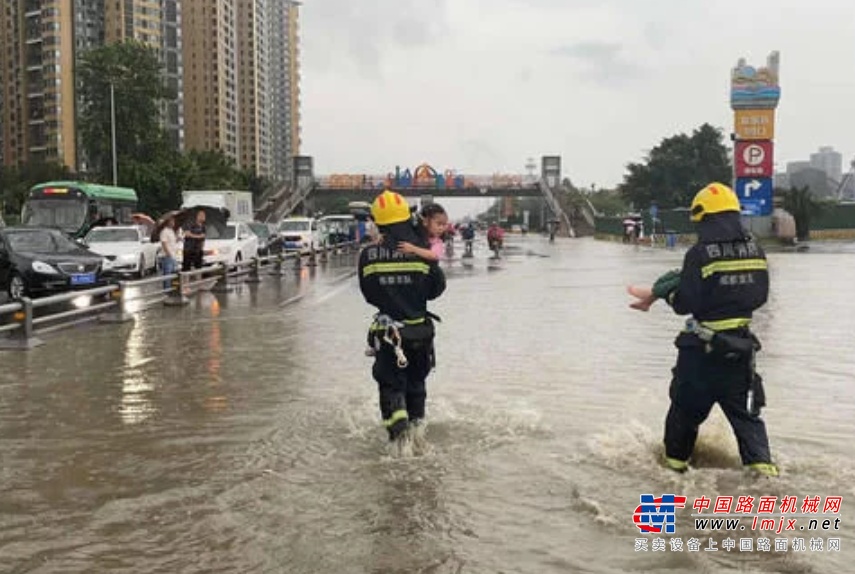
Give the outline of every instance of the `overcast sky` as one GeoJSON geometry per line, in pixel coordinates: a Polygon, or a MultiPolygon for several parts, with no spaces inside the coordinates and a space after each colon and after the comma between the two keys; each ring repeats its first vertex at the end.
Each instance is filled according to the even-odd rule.
{"type": "Polygon", "coordinates": [[[707,122],[731,132],[732,116],[728,101],[730,72],[740,56],[755,66],[763,65],[770,50],[780,50],[782,96],[777,115],[775,159],[781,169],[789,161],[805,158],[820,145],[836,146],[847,162],[855,152],[855,4],[850,0],[492,0],[305,0],[302,10],[302,75],[303,153],[314,156],[316,173],[376,173],[426,162],[441,171],[452,168],[465,174],[524,173],[527,158],[556,153],[562,156],[564,175],[580,186],[615,187],[622,179],[626,162],[637,161],[662,138],[707,122]]]}

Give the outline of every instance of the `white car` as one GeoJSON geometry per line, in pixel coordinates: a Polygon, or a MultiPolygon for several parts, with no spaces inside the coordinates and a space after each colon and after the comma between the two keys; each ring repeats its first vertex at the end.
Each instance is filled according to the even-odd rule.
{"type": "Polygon", "coordinates": [[[207,226],[204,247],[204,264],[211,264],[224,263],[228,266],[232,266],[239,262],[248,260],[258,255],[259,238],[245,222],[229,222],[226,226],[221,236],[218,226],[207,226]]]}
{"type": "Polygon", "coordinates": [[[286,251],[307,251],[321,246],[322,240],[317,221],[315,218],[305,217],[291,217],[281,221],[278,230],[279,235],[283,238],[283,246],[286,251]]]}
{"type": "Polygon", "coordinates": [[[152,243],[146,229],[139,226],[99,226],[90,230],[83,240],[89,250],[104,257],[102,269],[105,274],[128,275],[142,277],[157,270],[160,251],[160,243],[152,243]]]}

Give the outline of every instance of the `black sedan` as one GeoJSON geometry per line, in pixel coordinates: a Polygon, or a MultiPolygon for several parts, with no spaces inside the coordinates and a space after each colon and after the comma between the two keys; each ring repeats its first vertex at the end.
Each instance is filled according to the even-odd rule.
{"type": "Polygon", "coordinates": [[[85,289],[104,284],[101,278],[102,257],[84,249],[59,230],[47,228],[6,227],[0,229],[0,289],[5,290],[12,299],[18,299],[22,297],[78,289],[85,289]]]}

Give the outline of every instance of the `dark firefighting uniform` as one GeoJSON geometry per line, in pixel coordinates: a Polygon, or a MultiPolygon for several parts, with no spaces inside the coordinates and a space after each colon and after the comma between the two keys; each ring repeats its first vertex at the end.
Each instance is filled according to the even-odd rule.
{"type": "Polygon", "coordinates": [[[752,313],[766,303],[769,289],[769,278],[765,254],[759,245],[743,229],[738,211],[706,215],[698,225],[698,242],[686,252],[678,286],[666,298],[677,314],[691,314],[694,320],[687,321],[687,329],[680,333],[675,342],[679,350],[670,390],[671,405],[666,419],[665,438],[666,457],[672,461],[688,461],[693,451],[699,427],[717,401],[736,435],[743,465],[771,463],[770,448],[764,421],[758,416],[765,403],[761,377],[754,370],[754,354],[759,348],[759,342],[749,329],[752,313]]]}
{"type": "Polygon", "coordinates": [[[385,243],[364,248],[360,256],[358,270],[360,289],[366,301],[377,308],[379,313],[371,329],[370,338],[376,351],[372,373],[379,386],[381,416],[392,440],[408,427],[408,421],[423,419],[425,415],[426,379],[433,365],[433,352],[434,326],[427,308],[427,302],[440,296],[446,288],[445,275],[435,262],[428,262],[415,256],[397,251],[397,241],[407,239],[384,233],[385,243]],[[408,363],[403,369],[399,366],[394,344],[384,340],[385,336],[396,341],[396,335],[400,336],[400,346],[408,363]],[[383,323],[384,319],[394,322],[394,331],[383,323]]]}

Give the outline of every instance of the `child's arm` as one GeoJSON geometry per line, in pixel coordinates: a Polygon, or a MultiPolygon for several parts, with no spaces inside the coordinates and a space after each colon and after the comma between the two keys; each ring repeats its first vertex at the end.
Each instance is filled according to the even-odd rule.
{"type": "Polygon", "coordinates": [[[627,292],[637,299],[628,305],[634,309],[641,311],[649,311],[650,308],[657,299],[657,297],[652,293],[652,288],[648,287],[629,285],[627,288],[627,292]]]}
{"type": "Polygon", "coordinates": [[[408,242],[399,242],[398,247],[399,251],[410,254],[414,254],[421,258],[431,261],[438,261],[439,259],[437,255],[432,250],[419,247],[408,242]]]}
{"type": "Polygon", "coordinates": [[[679,287],[680,277],[680,270],[676,269],[668,272],[663,275],[650,287],[635,286],[631,285],[627,287],[628,293],[637,299],[629,305],[631,308],[642,311],[648,311],[658,298],[667,298],[673,291],[679,287]]]}

